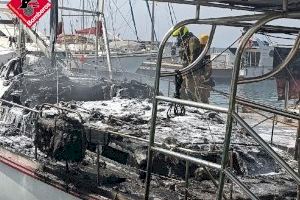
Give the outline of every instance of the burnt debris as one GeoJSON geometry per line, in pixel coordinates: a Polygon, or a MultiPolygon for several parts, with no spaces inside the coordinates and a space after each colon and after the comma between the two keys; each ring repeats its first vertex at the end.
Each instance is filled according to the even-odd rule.
{"type": "Polygon", "coordinates": [[[77,120],[70,117],[64,114],[60,114],[60,115],[53,118],[38,118],[36,125],[36,133],[34,141],[35,144],[41,152],[45,153],[46,155],[59,161],[63,160],[64,161],[81,162],[84,158],[87,144],[85,131],[82,123],[77,120]]]}

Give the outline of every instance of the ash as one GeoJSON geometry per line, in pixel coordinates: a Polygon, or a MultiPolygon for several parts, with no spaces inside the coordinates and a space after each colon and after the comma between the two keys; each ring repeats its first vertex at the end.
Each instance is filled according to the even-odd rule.
{"type": "MultiPolygon", "coordinates": [[[[69,180],[69,186],[95,194],[105,194],[109,198],[115,193],[129,199],[141,199],[143,195],[146,162],[147,144],[133,139],[125,138],[108,134],[109,141],[103,145],[101,156],[101,177],[100,186],[96,186],[96,163],[95,144],[90,143],[83,162],[73,163],[68,176],[69,180]]],[[[104,83],[97,87],[100,95],[91,97],[93,101],[86,101],[87,96],[82,96],[78,99],[73,99],[73,95],[66,96],[65,102],[61,102],[59,106],[76,110],[83,118],[83,125],[87,127],[96,127],[104,131],[112,131],[148,140],[152,110],[151,95],[153,90],[145,85],[134,82],[129,83],[104,83]]],[[[226,125],[226,115],[218,113],[205,111],[200,109],[187,108],[186,115],[167,119],[167,112],[169,105],[165,103],[159,103],[155,143],[159,146],[186,154],[185,148],[191,150],[190,155],[217,163],[221,162],[222,151],[226,125]]],[[[233,135],[231,143],[232,159],[231,167],[236,175],[257,195],[262,199],[295,199],[297,189],[296,184],[264,150],[242,129],[236,125],[233,130],[233,135]]],[[[36,131],[36,116],[32,113],[26,113],[23,109],[4,107],[0,115],[0,145],[5,148],[34,160],[34,138],[36,131]]],[[[155,154],[154,159],[152,188],[151,193],[153,199],[183,199],[185,192],[184,184],[185,162],[180,160],[159,154],[155,154]]],[[[214,199],[216,189],[203,169],[199,166],[190,163],[190,177],[189,198],[194,199],[214,199]]],[[[62,172],[63,164],[47,157],[43,152],[38,151],[39,162],[44,166],[40,173],[59,180],[65,180],[66,175],[62,172]]],[[[292,128],[278,127],[275,132],[275,136],[284,137],[280,134],[283,130],[286,136],[285,143],[293,144],[296,130],[292,128]]],[[[274,147],[275,151],[281,156],[296,170],[297,164],[289,153],[274,147]]],[[[270,123],[263,123],[256,127],[262,137],[267,139],[270,134],[270,123]]],[[[233,187],[233,199],[248,199],[238,187],[233,187]]],[[[60,114],[54,109],[49,109],[45,112],[54,116],[60,114]]],[[[257,121],[258,116],[252,114],[249,122],[253,124],[257,121]]],[[[231,182],[227,181],[225,192],[229,195],[231,182]]],[[[42,98],[36,91],[35,99],[39,104],[42,98]]],[[[212,175],[217,179],[219,173],[211,170],[212,175]]],[[[49,91],[49,88],[44,87],[43,91],[49,91]]],[[[241,114],[246,118],[250,114],[241,114]]],[[[74,114],[67,113],[71,118],[74,114]]]]}

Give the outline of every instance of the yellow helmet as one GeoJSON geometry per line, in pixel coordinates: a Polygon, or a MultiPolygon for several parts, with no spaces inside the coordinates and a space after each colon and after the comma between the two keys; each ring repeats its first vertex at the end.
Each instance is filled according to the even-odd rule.
{"type": "Polygon", "coordinates": [[[189,34],[189,29],[185,26],[183,26],[174,31],[172,35],[173,37],[177,37],[181,36],[181,37],[187,34],[188,32],[189,34]]]}
{"type": "Polygon", "coordinates": [[[207,44],[208,40],[209,40],[209,36],[206,34],[201,34],[199,38],[200,42],[200,44],[204,45],[207,44]]]}

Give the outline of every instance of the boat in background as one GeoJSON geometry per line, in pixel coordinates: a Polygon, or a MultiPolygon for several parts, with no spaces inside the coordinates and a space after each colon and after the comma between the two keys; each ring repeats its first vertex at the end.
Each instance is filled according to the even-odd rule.
{"type": "MultiPolygon", "coordinates": [[[[253,40],[246,50],[243,58],[242,65],[240,73],[240,77],[250,77],[259,76],[267,73],[273,70],[274,53],[275,46],[270,46],[268,42],[257,39],[253,40]]],[[[210,51],[212,67],[213,71],[212,77],[216,80],[222,80],[226,81],[231,79],[233,66],[234,64],[236,48],[231,48],[227,49],[223,48],[211,48],[210,51]]],[[[162,63],[162,71],[169,72],[184,67],[179,63],[181,59],[177,57],[175,62],[169,58],[165,58],[166,61],[162,63]]],[[[147,74],[153,76],[155,72],[156,68],[156,62],[144,62],[142,66],[138,70],[139,73],[147,74]]]]}
{"type": "MultiPolygon", "coordinates": [[[[82,74],[93,74],[108,71],[107,52],[105,52],[105,46],[103,30],[103,25],[101,21],[98,21],[94,27],[86,28],[79,30],[75,30],[75,34],[65,34],[62,27],[59,33],[56,46],[56,51],[61,52],[66,52],[66,58],[64,59],[71,73],[82,74]]],[[[128,40],[124,40],[111,34],[108,34],[108,41],[109,45],[112,70],[113,73],[118,72],[135,73],[141,64],[147,59],[157,55],[157,51],[152,49],[150,42],[128,40]]],[[[60,26],[64,26],[61,22],[60,26]]]]}

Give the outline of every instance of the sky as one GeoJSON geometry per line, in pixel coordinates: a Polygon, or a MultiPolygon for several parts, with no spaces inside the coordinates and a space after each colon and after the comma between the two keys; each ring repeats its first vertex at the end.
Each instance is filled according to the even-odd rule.
{"type": "MultiPolygon", "coordinates": [[[[124,39],[136,39],[136,37],[130,11],[129,0],[105,0],[105,14],[107,22],[108,31],[113,34],[119,36],[124,39]]],[[[131,0],[137,28],[138,35],[141,40],[150,40],[151,36],[151,23],[145,0],[131,0]]],[[[155,28],[158,40],[161,40],[166,32],[172,27],[171,19],[167,3],[155,3],[155,28]]],[[[240,36],[242,32],[242,28],[222,27],[218,27],[214,38],[213,45],[215,47],[227,47],[240,36]]],[[[205,7],[201,7],[200,18],[204,18],[228,16],[251,14],[255,12],[237,11],[226,9],[205,7]]],[[[172,4],[177,22],[186,19],[195,18],[196,10],[195,6],[172,4]]],[[[71,26],[74,29],[80,29],[82,20],[80,17],[64,17],[65,27],[66,32],[71,32],[71,26]]],[[[194,33],[197,37],[201,34],[209,33],[210,30],[210,26],[204,25],[194,25],[189,27],[190,31],[194,33]]],[[[79,8],[82,4],[82,0],[59,0],[61,5],[62,1],[65,6],[79,8]]],[[[300,27],[300,22],[293,20],[278,20],[272,24],[283,25],[281,24],[300,27]]],[[[86,9],[89,10],[95,10],[96,0],[84,0],[86,9]]],[[[49,16],[45,16],[38,25],[41,30],[44,25],[49,20],[49,16]]],[[[94,19],[93,17],[86,17],[85,25],[89,26],[94,19]]],[[[285,40],[278,40],[272,39],[273,42],[287,43],[289,44],[293,41],[285,40]]],[[[267,39],[263,36],[255,36],[263,40],[267,39]]],[[[63,11],[63,14],[72,14],[68,11],[63,11]]],[[[150,7],[152,6],[150,2],[150,7]]]]}

